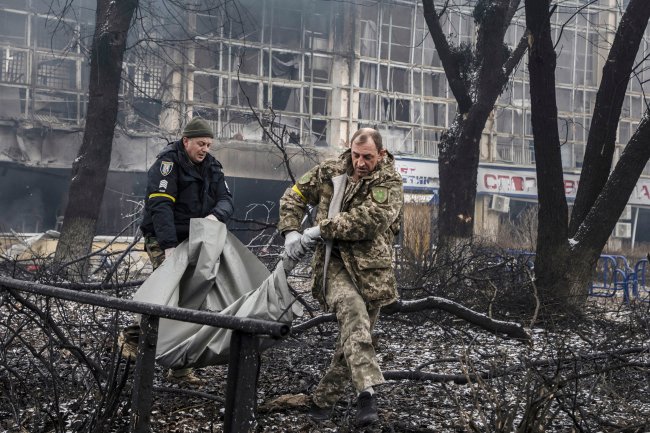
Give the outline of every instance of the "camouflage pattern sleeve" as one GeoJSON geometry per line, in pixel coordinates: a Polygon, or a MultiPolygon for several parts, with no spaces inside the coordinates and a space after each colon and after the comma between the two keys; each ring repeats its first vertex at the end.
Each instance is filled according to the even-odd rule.
{"type": "Polygon", "coordinates": [[[334,218],[321,221],[321,236],[326,239],[338,239],[348,241],[352,241],[373,239],[388,230],[399,217],[403,204],[403,187],[401,177],[395,173],[382,182],[370,186],[368,193],[361,203],[358,203],[345,212],[341,212],[334,218]]]}
{"type": "Polygon", "coordinates": [[[280,200],[279,221],[277,229],[282,233],[293,230],[300,231],[303,217],[307,209],[307,205],[314,205],[318,203],[319,197],[318,184],[319,186],[319,166],[315,166],[302,176],[298,180],[294,186],[286,190],[280,200]]]}

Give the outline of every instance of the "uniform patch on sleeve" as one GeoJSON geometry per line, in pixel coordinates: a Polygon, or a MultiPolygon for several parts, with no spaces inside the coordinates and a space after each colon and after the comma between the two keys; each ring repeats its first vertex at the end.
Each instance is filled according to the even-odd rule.
{"type": "Polygon", "coordinates": [[[162,161],[160,167],[160,171],[163,176],[166,176],[170,174],[173,168],[173,162],[171,161],[162,161]]]}
{"type": "Polygon", "coordinates": [[[307,172],[298,180],[298,184],[304,184],[308,183],[311,179],[312,178],[312,174],[311,172],[307,172]]]}
{"type": "Polygon", "coordinates": [[[166,191],[166,189],[168,185],[168,181],[163,179],[163,180],[160,181],[159,186],[159,191],[163,191],[162,192],[166,191]]]}
{"type": "Polygon", "coordinates": [[[388,188],[384,187],[372,187],[371,190],[372,199],[376,202],[381,204],[386,202],[388,199],[389,193],[388,188]]]}

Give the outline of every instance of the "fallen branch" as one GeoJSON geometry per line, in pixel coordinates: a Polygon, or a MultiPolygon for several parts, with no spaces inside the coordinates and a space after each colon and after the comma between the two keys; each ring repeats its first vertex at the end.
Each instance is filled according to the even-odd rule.
{"type": "MultiPolygon", "coordinates": [[[[435,309],[443,310],[456,316],[472,324],[480,327],[494,333],[507,335],[509,337],[526,341],[530,341],[531,337],[527,330],[521,324],[492,319],[485,315],[472,310],[456,302],[440,297],[431,296],[423,299],[408,301],[399,301],[382,308],[381,315],[392,315],[398,313],[407,313],[435,309]]],[[[337,319],[334,314],[323,314],[300,324],[292,328],[292,333],[297,334],[302,332],[314,326],[327,322],[333,322],[337,319]]]]}
{"type": "MultiPolygon", "coordinates": [[[[382,374],[386,380],[410,380],[427,381],[440,383],[451,382],[458,384],[466,384],[481,379],[491,379],[519,372],[524,369],[533,367],[537,368],[555,366],[556,369],[566,369],[562,364],[567,364],[573,367],[576,360],[591,361],[615,356],[619,357],[624,354],[636,354],[647,353],[648,347],[639,346],[605,352],[579,354],[573,357],[559,358],[550,358],[534,360],[524,360],[519,364],[508,367],[479,373],[463,374],[441,374],[410,370],[386,371],[382,374]]],[[[648,368],[649,363],[627,362],[597,368],[593,371],[573,375],[561,380],[563,384],[579,379],[601,374],[605,372],[626,368],[648,368]]]]}
{"type": "Polygon", "coordinates": [[[225,398],[209,393],[195,390],[179,388],[165,387],[154,386],[153,389],[156,392],[162,392],[177,395],[181,395],[196,397],[219,402],[220,403],[225,404],[225,398]]]}

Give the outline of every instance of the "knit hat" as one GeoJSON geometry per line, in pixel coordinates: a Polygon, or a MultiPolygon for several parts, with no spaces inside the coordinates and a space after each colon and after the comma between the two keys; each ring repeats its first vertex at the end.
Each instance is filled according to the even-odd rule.
{"type": "Polygon", "coordinates": [[[214,138],[214,134],[212,129],[208,122],[201,118],[195,117],[186,125],[181,136],[190,138],[199,137],[207,137],[214,138]]]}

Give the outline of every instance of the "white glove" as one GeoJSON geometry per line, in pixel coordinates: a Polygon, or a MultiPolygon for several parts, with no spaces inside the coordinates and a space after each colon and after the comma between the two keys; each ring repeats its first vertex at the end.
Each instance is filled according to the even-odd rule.
{"type": "Polygon", "coordinates": [[[164,250],[165,258],[166,259],[170,257],[175,249],[175,247],[171,247],[164,250]]]}
{"type": "Polygon", "coordinates": [[[296,261],[301,259],[305,252],[301,244],[301,234],[297,231],[291,231],[285,234],[285,242],[284,246],[286,255],[291,259],[296,261]]]}
{"type": "Polygon", "coordinates": [[[285,272],[286,275],[290,275],[288,274],[294,269],[298,262],[298,260],[294,260],[288,257],[286,253],[284,254],[283,254],[281,259],[285,272]]]}
{"type": "Polygon", "coordinates": [[[214,220],[214,221],[218,221],[218,218],[212,214],[210,214],[206,216],[205,219],[214,220]]]}
{"type": "Polygon", "coordinates": [[[301,245],[305,250],[309,250],[315,247],[315,246],[321,239],[321,230],[319,225],[305,229],[300,240],[301,245]]]}

